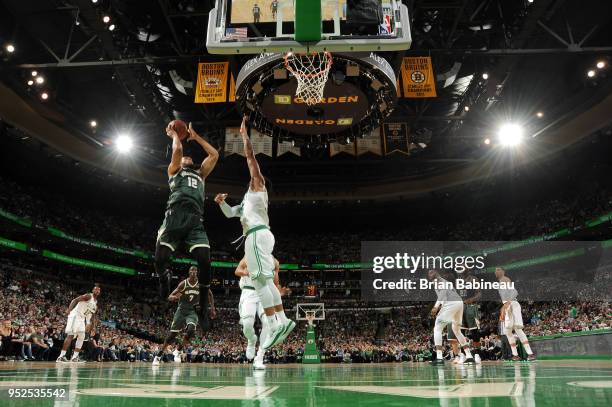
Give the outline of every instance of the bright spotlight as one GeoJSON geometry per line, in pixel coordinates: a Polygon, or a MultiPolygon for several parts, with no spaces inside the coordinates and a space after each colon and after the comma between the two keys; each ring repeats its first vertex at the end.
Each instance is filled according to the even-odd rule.
{"type": "Polygon", "coordinates": [[[30,87],[31,86],[34,84],[34,81],[32,80],[28,80],[27,83],[30,87]]]}
{"type": "Polygon", "coordinates": [[[501,145],[508,146],[515,146],[521,143],[523,138],[523,131],[522,127],[516,124],[508,123],[501,126],[498,133],[499,140],[501,145]]]}
{"type": "Polygon", "coordinates": [[[596,66],[598,69],[602,69],[604,68],[606,64],[605,61],[598,61],[596,65],[596,66]]]}
{"type": "Polygon", "coordinates": [[[126,135],[119,135],[115,140],[115,145],[117,149],[120,153],[126,153],[128,152],[132,149],[133,145],[133,141],[131,137],[126,135]]]}
{"type": "Polygon", "coordinates": [[[484,143],[485,145],[489,145],[491,144],[491,140],[489,138],[485,138],[487,139],[484,139],[484,143]]]}
{"type": "Polygon", "coordinates": [[[104,23],[109,23],[110,21],[110,16],[106,15],[102,17],[104,18],[102,19],[104,23]]]}
{"type": "Polygon", "coordinates": [[[594,77],[596,73],[594,70],[590,70],[587,72],[587,76],[590,78],[594,77]]]}
{"type": "Polygon", "coordinates": [[[15,50],[15,46],[12,44],[7,44],[5,48],[8,53],[13,53],[15,50]]]}
{"type": "Polygon", "coordinates": [[[470,108],[469,106],[465,106],[464,109],[465,112],[467,112],[471,109],[470,108]]]}
{"type": "Polygon", "coordinates": [[[543,112],[539,111],[541,112],[537,112],[536,115],[538,118],[542,118],[544,116],[543,112]]]}
{"type": "Polygon", "coordinates": [[[99,3],[98,2],[98,0],[91,0],[93,4],[99,3]]]}
{"type": "Polygon", "coordinates": [[[93,120],[91,120],[90,123],[90,127],[94,128],[97,127],[97,121],[93,120]]]}
{"type": "Polygon", "coordinates": [[[44,92],[41,95],[41,97],[43,100],[47,100],[49,96],[48,93],[44,92]]]}
{"type": "Polygon", "coordinates": [[[114,31],[116,26],[114,25],[116,24],[112,24],[108,27],[109,31],[114,31]]]}
{"type": "Polygon", "coordinates": [[[34,70],[32,72],[31,70],[31,74],[34,78],[35,77],[38,75],[38,72],[34,70]]]}
{"type": "Polygon", "coordinates": [[[41,76],[37,76],[35,80],[37,84],[43,84],[44,82],[44,78],[41,76]]]}
{"type": "Polygon", "coordinates": [[[487,80],[489,76],[488,73],[486,73],[486,72],[482,74],[482,79],[487,80]]]}

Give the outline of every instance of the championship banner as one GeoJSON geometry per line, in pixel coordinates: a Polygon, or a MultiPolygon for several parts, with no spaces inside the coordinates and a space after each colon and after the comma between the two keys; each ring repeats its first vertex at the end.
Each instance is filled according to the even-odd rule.
{"type": "Polygon", "coordinates": [[[195,103],[225,103],[227,100],[227,85],[229,62],[217,62],[213,63],[198,63],[198,74],[195,95],[195,103]]]}
{"type": "Polygon", "coordinates": [[[298,147],[293,146],[293,143],[285,141],[286,142],[281,142],[279,141],[277,145],[277,157],[279,157],[284,154],[287,153],[291,153],[297,156],[301,156],[301,149],[298,147]]]}
{"type": "Polygon", "coordinates": [[[336,142],[337,143],[330,143],[330,156],[332,157],[338,154],[342,153],[346,153],[351,155],[355,155],[356,154],[355,149],[355,143],[352,143],[344,145],[336,142]]]}
{"type": "Polygon", "coordinates": [[[232,154],[237,154],[245,156],[244,151],[244,146],[242,138],[240,134],[240,129],[237,127],[226,127],[225,141],[225,145],[224,149],[226,157],[232,154]]]}
{"type": "Polygon", "coordinates": [[[356,139],[357,152],[357,156],[360,156],[364,154],[369,152],[378,155],[382,155],[382,148],[380,136],[380,128],[377,128],[366,134],[364,138],[360,138],[356,139]]]}
{"type": "Polygon", "coordinates": [[[250,137],[253,148],[255,155],[259,154],[263,154],[272,157],[273,138],[262,134],[255,130],[256,129],[251,129],[251,137],[250,137]]]}
{"type": "Polygon", "coordinates": [[[408,137],[409,133],[409,129],[407,123],[383,123],[385,154],[388,155],[396,151],[404,154],[409,155],[409,141],[408,137]]]}
{"type": "Polygon", "coordinates": [[[403,87],[403,96],[407,98],[419,98],[436,97],[435,78],[433,71],[431,57],[404,57],[401,68],[403,87]]]}

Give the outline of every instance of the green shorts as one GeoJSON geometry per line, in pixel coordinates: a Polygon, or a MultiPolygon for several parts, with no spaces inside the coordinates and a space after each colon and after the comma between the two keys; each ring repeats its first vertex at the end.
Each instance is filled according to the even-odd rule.
{"type": "Polygon", "coordinates": [[[198,322],[198,317],[196,312],[193,307],[188,307],[186,308],[179,306],[175,312],[170,330],[172,332],[179,332],[187,327],[187,325],[192,324],[197,328],[198,322]]]}
{"type": "MultiPolygon", "coordinates": [[[[472,330],[479,329],[479,323],[478,318],[479,308],[478,304],[464,304],[462,322],[461,326],[462,330],[466,331],[472,330]]],[[[453,330],[448,326],[447,337],[449,339],[456,339],[453,330]]]]}
{"type": "Polygon", "coordinates": [[[202,216],[189,207],[176,206],[171,208],[166,211],[164,220],[158,232],[157,243],[168,247],[174,252],[183,242],[190,253],[197,246],[202,247],[210,248],[208,237],[203,225],[203,221],[202,216]]]}

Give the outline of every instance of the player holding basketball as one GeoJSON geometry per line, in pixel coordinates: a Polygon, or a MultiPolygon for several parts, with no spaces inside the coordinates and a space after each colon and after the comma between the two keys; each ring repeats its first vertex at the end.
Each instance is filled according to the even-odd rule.
{"type": "Polygon", "coordinates": [[[87,322],[90,321],[90,329],[96,325],[95,314],[97,310],[97,300],[101,291],[99,284],[95,284],[91,293],[87,293],[73,299],[70,304],[68,310],[68,317],[65,332],[67,335],[64,341],[62,349],[59,356],[56,361],[59,362],[80,362],[79,356],[85,337],[87,322]],[[70,361],[65,357],[75,335],[77,339],[74,352],[70,361]]]}
{"type": "MultiPolygon", "coordinates": [[[[464,302],[461,329],[464,335],[472,340],[472,348],[474,352],[474,359],[476,363],[481,363],[481,357],[476,353],[480,347],[480,329],[478,317],[479,311],[479,307],[478,302],[482,295],[481,289],[457,289],[457,292],[464,302]]],[[[459,348],[459,344],[451,328],[447,332],[447,337],[450,343],[452,351],[455,356],[453,363],[463,363],[464,356],[460,354],[459,348]]],[[[462,279],[466,282],[476,281],[476,277],[471,273],[471,269],[464,272],[457,277],[462,279]]]]}
{"type": "MultiPolygon", "coordinates": [[[[503,305],[500,311],[500,326],[501,334],[506,335],[511,348],[513,362],[522,360],[518,354],[517,346],[514,334],[519,338],[527,354],[527,360],[532,361],[536,359],[532,351],[526,335],[523,330],[523,323],[521,307],[517,300],[518,293],[516,289],[499,289],[500,295],[503,305]]],[[[505,274],[505,270],[498,266],[495,271],[495,275],[499,282],[510,283],[511,281],[505,274]]]]}
{"type": "Polygon", "coordinates": [[[240,128],[251,179],[246,193],[240,205],[230,207],[225,201],[227,194],[217,194],[215,200],[226,217],[239,217],[243,228],[245,258],[249,275],[260,298],[265,314],[262,323],[269,333],[263,342],[263,349],[266,350],[283,341],[295,327],[295,322],[287,318],[284,312],[280,293],[273,280],[274,278],[275,260],[272,254],[275,242],[274,237],[269,227],[268,206],[268,196],[264,179],[255,156],[252,145],[246,131],[246,116],[240,128]]]}
{"type": "MultiPolygon", "coordinates": [[[[194,164],[192,158],[183,154],[183,147],[177,130],[170,125],[166,129],[166,133],[172,140],[172,158],[167,170],[170,192],[164,220],[158,232],[155,257],[155,268],[160,280],[160,298],[165,298],[170,288],[172,276],[171,271],[167,268],[172,254],[180,244],[184,243],[189,251],[197,262],[200,273],[199,283],[203,291],[209,290],[211,278],[210,257],[210,247],[208,237],[203,225],[204,194],[205,180],[214,168],[219,156],[218,151],[194,131],[190,122],[188,130],[188,141],[194,141],[200,145],[208,155],[199,167],[194,164]]],[[[208,295],[200,296],[200,322],[204,330],[208,328],[208,295]]]]}
{"type": "MultiPolygon", "coordinates": [[[[198,268],[194,266],[190,266],[188,278],[180,282],[174,291],[169,295],[168,300],[179,304],[175,312],[170,330],[170,334],[166,338],[162,347],[154,358],[153,365],[159,365],[162,356],[169,345],[173,344],[179,332],[185,330],[182,346],[183,348],[188,344],[195,334],[198,321],[198,316],[196,311],[196,307],[200,301],[200,285],[198,279],[198,268]]],[[[211,289],[207,289],[207,294],[210,307],[210,317],[214,319],[216,312],[214,306],[214,301],[211,289]]]]}
{"type": "MultiPolygon", "coordinates": [[[[474,360],[470,351],[467,341],[461,332],[461,327],[464,304],[460,296],[454,289],[442,288],[436,288],[437,301],[431,311],[431,315],[436,318],[434,328],[434,341],[436,353],[436,359],[431,363],[435,365],[444,365],[443,354],[443,328],[449,324],[466,356],[464,364],[473,364],[474,360]]],[[[444,279],[438,271],[431,269],[428,273],[428,279],[439,284],[449,284],[448,280],[444,279]]]]}
{"type": "MultiPolygon", "coordinates": [[[[267,326],[263,325],[259,339],[260,344],[255,357],[255,349],[258,338],[254,328],[256,313],[261,321],[263,321],[264,311],[259,296],[256,292],[248,272],[246,260],[243,257],[235,271],[235,276],[240,277],[239,284],[241,291],[241,295],[239,303],[239,307],[240,323],[243,328],[243,333],[247,340],[246,356],[248,360],[254,359],[253,367],[257,370],[266,369],[263,360],[265,352],[262,345],[265,340],[267,333],[267,326]]],[[[282,296],[287,290],[280,286],[279,277],[280,265],[277,259],[274,259],[275,266],[274,277],[274,283],[279,290],[282,296]]]]}

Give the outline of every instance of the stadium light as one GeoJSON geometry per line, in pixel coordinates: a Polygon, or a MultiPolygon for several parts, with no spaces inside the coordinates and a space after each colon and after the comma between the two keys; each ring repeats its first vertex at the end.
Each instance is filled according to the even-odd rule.
{"type": "Polygon", "coordinates": [[[102,17],[104,18],[102,19],[104,23],[109,23],[110,21],[110,16],[106,15],[102,17]]]}
{"type": "Polygon", "coordinates": [[[47,100],[49,96],[48,93],[44,92],[41,95],[41,97],[43,100],[47,100]]]}
{"type": "Polygon", "coordinates": [[[465,112],[468,112],[470,110],[469,106],[465,106],[464,109],[465,112]]]}
{"type": "Polygon", "coordinates": [[[98,2],[98,0],[91,0],[93,4],[99,3],[98,2]]]}
{"type": "Polygon", "coordinates": [[[536,113],[536,115],[538,118],[542,118],[544,116],[543,112],[540,111],[536,113]]]}
{"type": "Polygon", "coordinates": [[[596,73],[594,70],[590,70],[587,72],[587,76],[590,78],[594,77],[596,73]]]}
{"type": "Polygon", "coordinates": [[[31,86],[34,84],[34,81],[32,80],[28,80],[27,83],[30,87],[31,86]]]}
{"type": "Polygon", "coordinates": [[[516,146],[522,142],[523,138],[523,128],[517,124],[511,123],[506,123],[499,128],[498,137],[501,145],[508,146],[516,146]]]}
{"type": "Polygon", "coordinates": [[[131,137],[127,135],[119,135],[115,140],[115,145],[117,149],[120,153],[126,153],[130,151],[133,147],[133,141],[131,137]]]}
{"type": "Polygon", "coordinates": [[[94,128],[97,127],[97,121],[95,120],[91,120],[90,123],[90,127],[94,128]]]}
{"type": "Polygon", "coordinates": [[[596,67],[599,69],[603,69],[606,65],[605,61],[601,60],[597,62],[596,67]]]}
{"type": "Polygon", "coordinates": [[[482,79],[487,80],[489,76],[488,73],[486,73],[486,72],[482,74],[482,79]]]}
{"type": "Polygon", "coordinates": [[[31,72],[31,76],[36,77],[38,74],[39,73],[35,70],[34,70],[32,71],[31,72]]]}
{"type": "Polygon", "coordinates": [[[484,140],[484,144],[486,145],[490,145],[491,143],[491,142],[490,138],[485,138],[484,140]]]}
{"type": "Polygon", "coordinates": [[[111,24],[108,28],[109,31],[114,31],[116,26],[114,25],[116,24],[111,24]]]}
{"type": "Polygon", "coordinates": [[[15,51],[15,47],[14,45],[9,43],[10,44],[7,44],[5,48],[8,53],[13,53],[15,51]]]}
{"type": "Polygon", "coordinates": [[[44,83],[44,77],[40,76],[36,77],[36,80],[35,80],[38,85],[39,83],[39,85],[44,83]]]}

